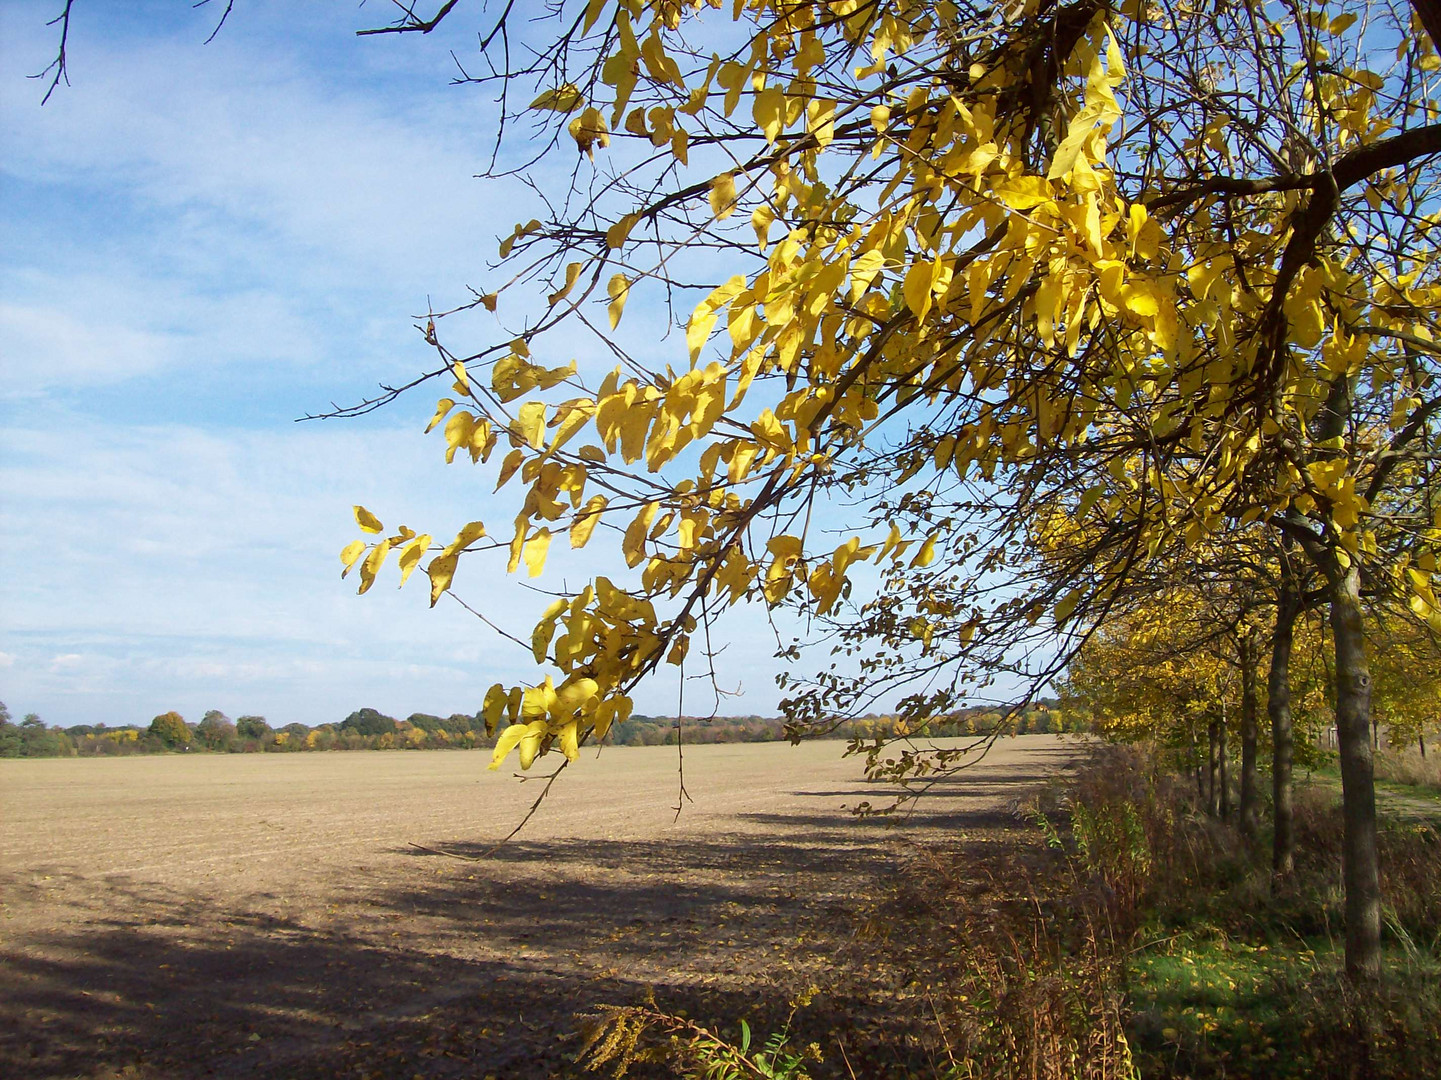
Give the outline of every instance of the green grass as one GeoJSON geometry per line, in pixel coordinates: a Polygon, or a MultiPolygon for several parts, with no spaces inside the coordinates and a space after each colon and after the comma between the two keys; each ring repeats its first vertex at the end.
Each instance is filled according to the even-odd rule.
{"type": "Polygon", "coordinates": [[[1360,1000],[1345,985],[1339,946],[1325,940],[1296,940],[1279,944],[1249,944],[1199,930],[1134,954],[1128,966],[1128,994],[1132,1012],[1128,1030],[1143,1077],[1322,1077],[1347,1075],[1354,1068],[1368,1068],[1379,1076],[1433,1075],[1422,1062],[1437,1060],[1441,1001],[1441,963],[1395,951],[1387,955],[1384,989],[1360,1000]],[[1347,1035],[1360,1024],[1374,1031],[1363,1066],[1356,1041],[1347,1035]]]}

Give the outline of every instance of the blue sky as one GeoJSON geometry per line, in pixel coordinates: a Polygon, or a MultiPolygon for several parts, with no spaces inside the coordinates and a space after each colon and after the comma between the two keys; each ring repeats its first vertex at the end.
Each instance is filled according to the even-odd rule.
{"type": "MultiPolygon", "coordinates": [[[[41,108],[44,84],[26,79],[54,57],[58,3],[8,2],[0,11],[0,369],[0,696],[15,714],[36,711],[49,723],[142,723],[172,707],[194,721],[208,708],[266,715],[274,724],[334,722],[364,704],[392,713],[475,711],[489,683],[532,675],[529,659],[450,602],[429,611],[422,578],[399,592],[390,577],[361,599],[339,577],[338,550],[353,537],[352,503],[440,535],[488,512],[484,475],[442,462],[441,443],[420,435],[437,395],[425,391],[358,421],[294,424],[294,418],[416,373],[431,363],[411,316],[465,300],[467,284],[484,288],[497,239],[533,210],[520,186],[474,180],[488,159],[495,112],[484,89],[451,86],[450,52],[473,53],[475,26],[464,18],[435,35],[356,39],[352,31],[390,18],[382,4],[240,2],[216,40],[203,45],[220,11],[183,2],[76,5],[69,45],[71,79],[41,108]]],[[[754,613],[731,624],[735,644],[722,660],[722,680],[747,691],[724,711],[769,713],[775,704],[773,648],[754,613]]],[[[525,634],[543,603],[514,582],[466,580],[463,567],[456,590],[525,634]]],[[[673,707],[673,676],[639,695],[643,712],[673,707]]]]}

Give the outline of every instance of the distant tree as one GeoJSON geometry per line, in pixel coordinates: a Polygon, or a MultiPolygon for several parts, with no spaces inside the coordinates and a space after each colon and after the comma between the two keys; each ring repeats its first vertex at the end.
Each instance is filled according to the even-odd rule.
{"type": "Polygon", "coordinates": [[[0,702],[0,757],[21,757],[23,744],[18,727],[10,722],[10,715],[5,705],[0,702]]]}
{"type": "Polygon", "coordinates": [[[221,710],[210,710],[196,727],[194,734],[197,741],[210,750],[219,751],[228,749],[236,739],[238,731],[237,726],[221,710]]]}
{"type": "Polygon", "coordinates": [[[339,727],[342,731],[369,736],[392,734],[398,729],[398,722],[393,718],[385,715],[372,708],[362,708],[349,715],[339,727]]]}
{"type": "Polygon", "coordinates": [[[168,749],[187,747],[191,741],[192,735],[190,727],[177,712],[171,711],[154,717],[149,727],[149,734],[157,738],[164,747],[168,749]]]}
{"type": "Polygon", "coordinates": [[[440,717],[431,714],[413,713],[408,717],[406,722],[412,727],[428,733],[443,730],[446,725],[446,721],[440,717]]]}
{"type": "Polygon", "coordinates": [[[251,715],[239,717],[236,723],[236,730],[239,738],[245,740],[265,740],[271,733],[271,728],[264,717],[251,715]]]}

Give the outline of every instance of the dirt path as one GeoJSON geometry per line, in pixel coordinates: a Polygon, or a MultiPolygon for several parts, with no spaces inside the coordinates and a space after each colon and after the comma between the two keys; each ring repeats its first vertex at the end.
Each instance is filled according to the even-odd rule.
{"type": "Polygon", "coordinates": [[[857,921],[876,917],[916,841],[972,835],[982,844],[1015,827],[1012,807],[1080,753],[1074,744],[1043,735],[1006,740],[962,779],[941,789],[899,830],[856,819],[845,808],[878,795],[834,744],[695,747],[685,752],[687,804],[678,822],[674,748],[617,749],[570,771],[520,839],[492,853],[539,787],[484,773],[481,755],[452,752],[0,762],[0,1074],[9,1077],[528,1077],[564,1074],[576,1012],[601,1002],[630,1003],[653,992],[661,1004],[703,1020],[778,1023],[790,999],[811,985],[822,991],[806,1012],[820,1029],[840,1015],[859,1029],[901,995],[855,951],[857,921]],[[413,845],[482,857],[473,862],[434,854],[413,845]]]}

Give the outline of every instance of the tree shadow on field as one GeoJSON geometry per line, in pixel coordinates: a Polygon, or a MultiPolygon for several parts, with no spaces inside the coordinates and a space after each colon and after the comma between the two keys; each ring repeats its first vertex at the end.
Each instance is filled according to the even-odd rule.
{"type": "MultiPolygon", "coordinates": [[[[854,1032],[849,1061],[868,1076],[904,1075],[927,1061],[928,1025],[871,957],[857,929],[891,893],[903,844],[897,833],[842,812],[740,815],[736,829],[721,837],[682,834],[660,840],[599,839],[412,847],[377,858],[361,889],[336,889],[332,880],[286,907],[285,898],[261,893],[228,910],[206,896],[115,877],[61,882],[60,895],[75,896],[90,915],[76,926],[0,941],[0,1075],[18,1080],[58,1077],[476,1077],[572,1076],[576,1015],[600,1004],[635,1004],[653,993],[659,1006],[728,1029],[744,1017],[761,1033],[781,1026],[795,997],[813,985],[823,991],[797,1018],[796,1038],[834,1047],[834,1031],[854,1032]]],[[[1011,821],[993,802],[1034,780],[1003,784],[988,782],[939,791],[927,811],[926,824],[987,831],[1011,821]]],[[[847,1075],[837,1059],[816,1068],[817,1077],[847,1075]]],[[[14,897],[26,884],[0,876],[0,889],[14,897]]]]}

